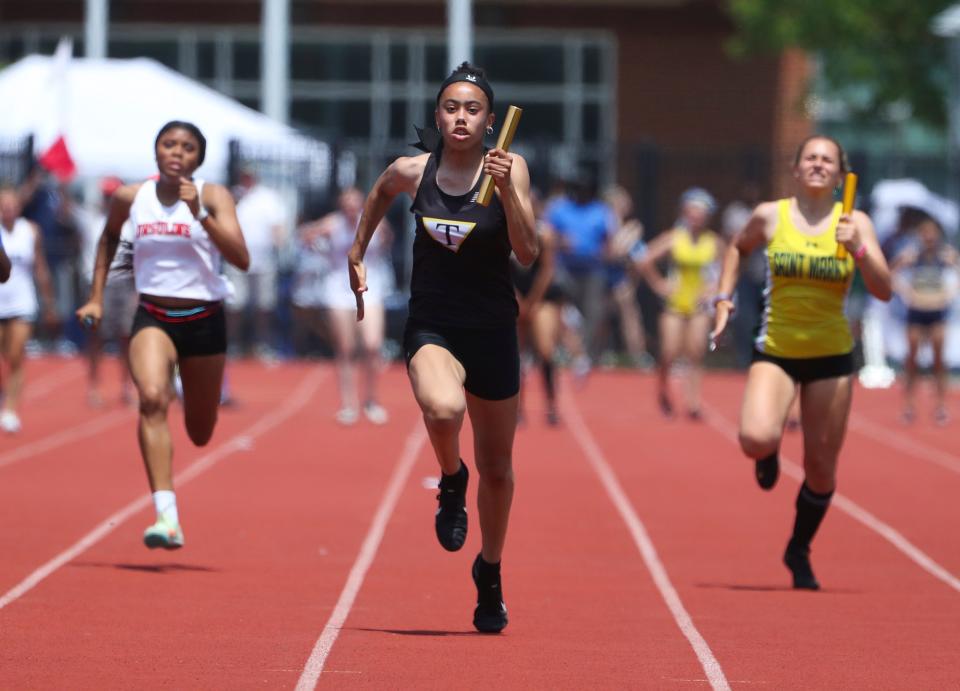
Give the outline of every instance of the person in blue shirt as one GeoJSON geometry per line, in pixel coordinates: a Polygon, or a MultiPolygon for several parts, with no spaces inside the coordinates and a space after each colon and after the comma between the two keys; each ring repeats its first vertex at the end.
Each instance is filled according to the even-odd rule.
{"type": "Polygon", "coordinates": [[[546,217],[557,233],[558,260],[568,277],[571,297],[583,316],[583,340],[589,356],[596,360],[601,345],[598,337],[608,298],[606,264],[609,240],[618,227],[618,222],[611,208],[598,197],[595,179],[590,173],[581,170],[568,186],[566,195],[552,204],[546,217]]]}

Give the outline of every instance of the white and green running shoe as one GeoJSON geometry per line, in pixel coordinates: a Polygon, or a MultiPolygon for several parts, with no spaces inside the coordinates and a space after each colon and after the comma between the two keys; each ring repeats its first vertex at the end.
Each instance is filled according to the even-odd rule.
{"type": "Polygon", "coordinates": [[[184,539],[182,531],[179,524],[170,522],[164,516],[158,516],[157,521],[145,530],[144,535],[144,542],[147,547],[152,549],[160,547],[170,550],[181,548],[184,544],[184,539]]]}

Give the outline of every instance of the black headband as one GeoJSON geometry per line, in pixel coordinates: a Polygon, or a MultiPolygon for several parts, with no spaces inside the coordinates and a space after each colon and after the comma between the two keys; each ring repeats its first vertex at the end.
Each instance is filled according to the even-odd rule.
{"type": "Polygon", "coordinates": [[[441,95],[446,88],[452,84],[459,82],[467,82],[476,86],[482,90],[486,96],[488,100],[490,111],[492,112],[494,108],[494,97],[493,90],[488,81],[481,75],[470,72],[458,71],[450,75],[441,85],[437,95],[437,103],[439,104],[441,95]]]}

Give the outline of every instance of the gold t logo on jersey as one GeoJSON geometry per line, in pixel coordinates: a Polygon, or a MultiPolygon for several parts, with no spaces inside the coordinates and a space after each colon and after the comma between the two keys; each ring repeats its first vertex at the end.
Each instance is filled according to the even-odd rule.
{"type": "Polygon", "coordinates": [[[465,239],[475,227],[477,223],[458,220],[451,220],[426,217],[422,217],[423,225],[430,236],[436,241],[453,252],[457,252],[465,239]]]}

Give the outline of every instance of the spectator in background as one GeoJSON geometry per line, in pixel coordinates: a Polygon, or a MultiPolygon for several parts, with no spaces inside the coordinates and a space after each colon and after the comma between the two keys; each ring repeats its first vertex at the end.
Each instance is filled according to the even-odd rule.
{"type": "MultiPolygon", "coordinates": [[[[129,403],[133,401],[128,358],[129,336],[138,303],[133,276],[133,227],[127,222],[123,227],[115,256],[109,270],[104,296],[104,314],[98,329],[89,331],[87,339],[88,375],[88,403],[95,408],[103,404],[100,383],[100,364],[105,343],[112,342],[116,343],[121,366],[120,370],[121,388],[120,398],[123,403],[129,403]]],[[[101,195],[100,201],[94,209],[89,210],[78,207],[74,211],[78,226],[82,232],[82,244],[80,273],[83,282],[82,293],[88,295],[92,287],[94,267],[99,240],[106,222],[106,215],[112,195],[124,183],[117,177],[106,177],[100,181],[99,187],[101,195]]]]}
{"type": "Polygon", "coordinates": [[[384,299],[394,290],[394,279],[390,256],[392,232],[385,220],[381,222],[365,255],[366,277],[368,289],[364,297],[364,319],[357,322],[357,301],[350,285],[348,273],[343,270],[347,263],[347,254],[353,244],[364,203],[364,195],[357,188],[349,187],[340,192],[336,211],[305,227],[302,233],[322,238],[327,251],[329,268],[319,284],[318,302],[324,306],[338,371],[341,405],[335,417],[341,425],[351,425],[357,422],[361,409],[355,378],[354,358],[359,339],[360,345],[360,360],[364,375],[362,413],[374,425],[388,422],[388,414],[379,401],[378,382],[382,364],[381,354],[385,329],[384,299]]]}
{"type": "Polygon", "coordinates": [[[648,352],[637,293],[639,286],[639,277],[636,271],[627,270],[628,266],[641,259],[647,250],[643,240],[644,232],[643,224],[633,215],[633,201],[623,186],[615,185],[606,190],[603,198],[612,210],[618,222],[618,226],[609,243],[609,273],[613,304],[617,313],[622,338],[632,367],[651,367],[654,358],[648,352]]]}
{"type": "Polygon", "coordinates": [[[946,243],[941,227],[934,219],[928,217],[919,222],[916,231],[918,243],[902,251],[894,261],[892,267],[894,288],[907,307],[907,327],[908,351],[904,366],[904,403],[902,418],[905,423],[912,423],[915,418],[915,387],[917,375],[917,353],[923,342],[929,343],[932,353],[932,369],[935,383],[936,401],[934,412],[934,422],[940,426],[948,424],[949,416],[946,405],[947,371],[943,359],[943,354],[946,318],[957,291],[957,252],[946,243]]]}
{"type": "Polygon", "coordinates": [[[911,206],[904,206],[899,209],[899,214],[896,227],[892,233],[882,241],[881,246],[884,256],[889,261],[896,259],[904,250],[913,245],[916,241],[915,231],[922,222],[930,217],[927,212],[919,208],[911,206]]]}
{"type": "Polygon", "coordinates": [[[44,265],[47,271],[52,301],[51,310],[41,322],[38,336],[49,347],[59,354],[68,356],[76,354],[76,345],[65,337],[63,332],[64,318],[72,313],[78,301],[76,290],[76,262],[80,252],[80,232],[73,216],[64,186],[38,166],[31,173],[19,190],[20,201],[24,218],[34,222],[40,231],[44,250],[44,265]]]}
{"type": "Polygon", "coordinates": [[[331,271],[330,242],[318,222],[309,222],[298,226],[294,243],[296,248],[291,300],[294,311],[294,339],[295,352],[302,354],[310,350],[310,344],[313,338],[327,343],[329,339],[324,321],[324,284],[327,274],[331,271]]]}
{"type": "Polygon", "coordinates": [[[277,305],[278,285],[278,254],[287,241],[286,218],[283,200],[277,191],[261,185],[252,167],[244,167],[240,172],[238,185],[234,191],[237,201],[236,210],[239,223],[242,228],[250,256],[250,271],[243,272],[228,264],[224,271],[234,287],[234,296],[227,301],[229,340],[243,350],[246,319],[252,312],[252,344],[254,354],[267,360],[276,357],[270,343],[270,332],[273,313],[277,305]]]}
{"type": "Polygon", "coordinates": [[[607,285],[606,260],[610,238],[618,227],[617,219],[611,209],[597,197],[596,181],[592,173],[582,170],[568,183],[566,195],[552,203],[547,212],[547,219],[557,232],[559,262],[569,279],[570,296],[583,318],[581,333],[588,357],[595,362],[601,347],[599,331],[607,311],[607,285]]]}
{"type": "MultiPolygon", "coordinates": [[[[738,280],[736,289],[737,309],[733,316],[733,328],[736,364],[738,368],[745,369],[751,362],[754,347],[753,343],[759,323],[764,287],[766,280],[767,263],[764,249],[758,247],[749,256],[738,280]]],[[[748,182],[743,185],[738,198],[727,204],[721,216],[721,227],[724,240],[728,244],[745,226],[760,200],[759,186],[754,182],[748,182]]]]}
{"type": "Polygon", "coordinates": [[[19,404],[24,381],[24,360],[26,343],[31,335],[38,308],[37,291],[42,296],[44,320],[51,325],[58,323],[49,269],[46,262],[41,231],[36,224],[21,216],[20,200],[15,187],[0,187],[0,239],[11,266],[8,280],[0,286],[0,343],[2,347],[2,358],[8,368],[3,389],[3,404],[0,410],[0,429],[11,434],[20,431],[19,404]]]}

